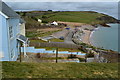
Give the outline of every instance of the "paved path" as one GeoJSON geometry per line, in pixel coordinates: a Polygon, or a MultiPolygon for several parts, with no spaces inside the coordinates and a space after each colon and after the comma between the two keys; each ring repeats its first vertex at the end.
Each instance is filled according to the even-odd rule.
{"type": "Polygon", "coordinates": [[[74,33],[74,30],[70,30],[64,41],[66,43],[74,44],[73,40],[72,42],[72,37],[74,33]]]}
{"type": "Polygon", "coordinates": [[[42,39],[48,39],[46,40],[54,38],[60,38],[62,35],[65,39],[64,40],[64,42],[50,42],[53,43],[62,43],[75,44],[72,40],[72,36],[74,35],[74,31],[75,31],[72,27],[71,30],[67,30],[65,29],[63,30],[52,34],[52,36],[43,37],[42,39]]]}
{"type": "Polygon", "coordinates": [[[65,29],[63,29],[63,30],[52,34],[52,36],[56,37],[54,38],[66,37],[66,35],[67,35],[69,31],[65,29]]]}

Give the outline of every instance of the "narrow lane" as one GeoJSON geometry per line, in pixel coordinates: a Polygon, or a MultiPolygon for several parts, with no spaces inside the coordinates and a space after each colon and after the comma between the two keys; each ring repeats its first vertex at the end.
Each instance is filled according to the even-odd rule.
{"type": "Polygon", "coordinates": [[[74,44],[73,40],[72,42],[72,37],[74,33],[74,30],[70,30],[64,41],[66,43],[74,44]]]}

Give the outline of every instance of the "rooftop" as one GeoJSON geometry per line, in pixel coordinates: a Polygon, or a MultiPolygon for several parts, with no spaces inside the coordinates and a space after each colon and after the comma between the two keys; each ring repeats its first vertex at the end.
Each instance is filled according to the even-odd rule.
{"type": "Polygon", "coordinates": [[[20,16],[13,10],[5,3],[1,1],[0,2],[0,11],[8,17],[11,18],[20,18],[20,16]]]}

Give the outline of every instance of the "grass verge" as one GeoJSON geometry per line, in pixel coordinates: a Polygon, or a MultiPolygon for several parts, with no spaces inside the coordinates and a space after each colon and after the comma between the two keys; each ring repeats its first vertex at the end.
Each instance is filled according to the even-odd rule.
{"type": "Polygon", "coordinates": [[[3,78],[118,78],[118,64],[116,63],[27,63],[23,62],[25,63],[13,62],[3,62],[2,65],[3,71],[2,75],[3,73],[3,78]]]}

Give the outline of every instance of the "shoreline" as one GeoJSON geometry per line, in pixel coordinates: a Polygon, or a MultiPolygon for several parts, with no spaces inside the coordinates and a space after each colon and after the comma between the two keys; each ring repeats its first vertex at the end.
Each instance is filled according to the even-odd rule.
{"type": "MultiPolygon", "coordinates": [[[[95,34],[94,32],[96,32],[99,29],[102,28],[102,27],[99,27],[99,26],[93,29],[93,31],[90,31],[89,41],[88,39],[89,43],[91,46],[97,47],[97,48],[102,48],[108,50],[116,51],[119,52],[118,49],[112,47],[104,47],[104,46],[103,47],[100,47],[98,46],[98,43],[96,43],[93,38],[93,34],[95,34]]],[[[108,24],[107,25],[109,25],[110,27],[113,27],[110,25],[109,24],[111,24],[111,23],[108,24]]],[[[84,36],[86,36],[85,34],[84,36]]],[[[83,40],[82,42],[84,42],[83,40]]],[[[88,44],[87,42],[86,44],[88,44]]],[[[118,24],[117,24],[118,25],[118,24]]],[[[104,27],[103,27],[104,28],[104,27]]],[[[88,36],[88,35],[87,35],[88,36]]]]}
{"type": "Polygon", "coordinates": [[[81,37],[81,41],[84,43],[91,44],[90,40],[90,36],[92,31],[83,30],[84,33],[81,37]]]}
{"type": "Polygon", "coordinates": [[[89,38],[90,45],[95,46],[94,43],[92,43],[91,39],[95,31],[99,29],[99,27],[96,27],[96,29],[95,27],[93,31],[91,31],[89,38]]]}
{"type": "MultiPolygon", "coordinates": [[[[88,26],[88,25],[85,25],[85,27],[81,27],[79,28],[81,30],[82,28],[83,34],[81,35],[81,38],[80,38],[82,42],[93,46],[92,42],[91,42],[91,38],[96,29],[98,29],[98,27],[97,28],[95,26],[90,25],[88,26]],[[88,30],[85,30],[85,28],[88,28],[88,30]]],[[[84,26],[84,25],[83,25],[84,26]]]]}

